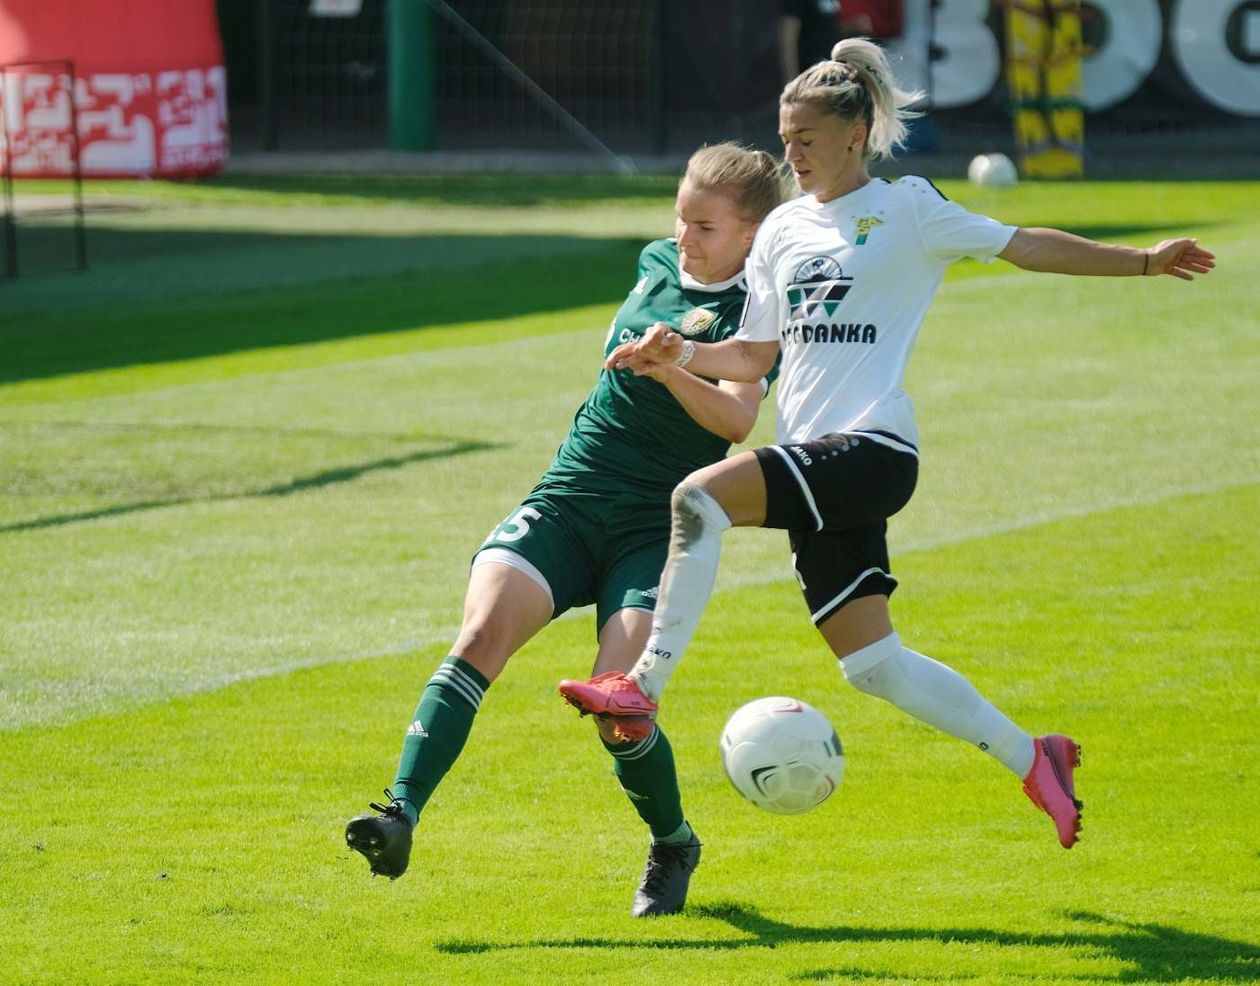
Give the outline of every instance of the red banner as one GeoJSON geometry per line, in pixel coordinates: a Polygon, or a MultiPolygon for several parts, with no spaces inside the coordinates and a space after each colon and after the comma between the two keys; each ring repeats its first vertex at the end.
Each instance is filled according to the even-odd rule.
{"type": "Polygon", "coordinates": [[[7,0],[0,12],[0,105],[7,142],[0,145],[0,157],[16,177],[61,177],[72,173],[76,115],[82,173],[89,177],[184,177],[210,174],[222,169],[227,153],[227,91],[214,0],[7,0]],[[71,83],[69,61],[73,61],[74,79],[71,83]]]}

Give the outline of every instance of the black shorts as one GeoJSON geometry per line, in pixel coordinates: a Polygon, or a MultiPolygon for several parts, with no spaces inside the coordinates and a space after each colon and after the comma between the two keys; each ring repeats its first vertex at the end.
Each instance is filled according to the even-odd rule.
{"type": "Polygon", "coordinates": [[[767,484],[767,515],[763,527],[788,530],[793,553],[794,567],[816,626],[820,624],[846,602],[863,596],[891,594],[897,584],[890,571],[886,538],[886,519],[904,507],[914,491],[918,469],[917,448],[894,435],[876,432],[830,433],[812,441],[764,447],[755,450],[767,484]]]}

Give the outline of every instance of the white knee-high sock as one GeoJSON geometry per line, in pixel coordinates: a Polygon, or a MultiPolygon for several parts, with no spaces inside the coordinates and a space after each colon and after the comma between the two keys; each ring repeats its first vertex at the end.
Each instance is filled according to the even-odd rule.
{"type": "Polygon", "coordinates": [[[899,637],[894,633],[845,657],[840,665],[847,682],[864,692],[883,698],[909,714],[951,735],[974,744],[1001,762],[1022,779],[1031,771],[1034,755],[1033,739],[990,703],[961,675],[947,666],[902,646],[899,637]]]}
{"type": "Polygon", "coordinates": [[[629,674],[650,699],[657,701],[690,641],[715,584],[720,554],[722,533],[733,525],[718,502],[705,490],[684,480],[675,488],[672,498],[672,529],[668,556],[662,574],[651,634],[640,658],[629,674]]]}

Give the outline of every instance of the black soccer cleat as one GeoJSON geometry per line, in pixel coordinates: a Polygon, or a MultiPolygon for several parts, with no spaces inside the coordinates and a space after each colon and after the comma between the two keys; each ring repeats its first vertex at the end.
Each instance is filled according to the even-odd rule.
{"type": "Polygon", "coordinates": [[[379,814],[365,814],[357,816],[347,823],[345,835],[347,845],[368,859],[372,873],[394,880],[403,875],[408,867],[414,826],[390,791],[386,789],[385,794],[390,800],[386,805],[371,802],[369,807],[379,814]]]}
{"type": "Polygon", "coordinates": [[[641,883],[636,893],[631,913],[637,917],[677,914],[683,910],[692,873],[700,861],[701,843],[693,832],[690,840],[684,843],[651,843],[641,883]]]}

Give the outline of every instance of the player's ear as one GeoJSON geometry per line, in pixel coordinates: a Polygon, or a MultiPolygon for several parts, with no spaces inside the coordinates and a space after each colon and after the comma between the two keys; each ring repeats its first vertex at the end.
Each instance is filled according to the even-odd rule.
{"type": "Polygon", "coordinates": [[[750,250],[756,234],[761,223],[746,224],[744,232],[742,236],[741,241],[746,250],[750,250]]]}
{"type": "Polygon", "coordinates": [[[849,146],[856,152],[865,146],[868,136],[868,129],[864,121],[859,120],[854,123],[849,135],[849,146]]]}

